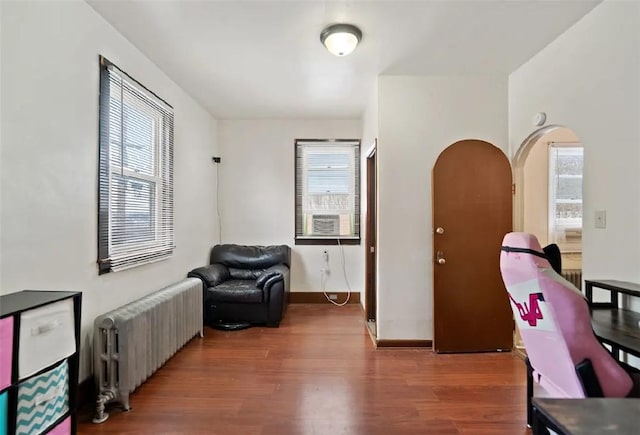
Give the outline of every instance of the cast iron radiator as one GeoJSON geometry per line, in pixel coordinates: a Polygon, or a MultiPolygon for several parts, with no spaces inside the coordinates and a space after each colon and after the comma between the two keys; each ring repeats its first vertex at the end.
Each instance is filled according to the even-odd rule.
{"type": "Polygon", "coordinates": [[[93,423],[101,423],[109,417],[104,411],[105,404],[112,402],[120,402],[125,410],[129,410],[129,395],[148,378],[195,335],[203,336],[203,297],[202,280],[195,278],[188,278],[179,282],[97,317],[94,323],[94,372],[97,390],[97,411],[93,423]]]}
{"type": "Polygon", "coordinates": [[[562,271],[562,276],[567,280],[573,284],[577,288],[581,290],[582,288],[582,269],[569,269],[562,271]]]}

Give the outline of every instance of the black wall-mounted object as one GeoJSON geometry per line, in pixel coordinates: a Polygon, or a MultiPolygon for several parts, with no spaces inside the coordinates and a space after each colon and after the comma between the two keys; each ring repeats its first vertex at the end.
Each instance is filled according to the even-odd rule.
{"type": "Polygon", "coordinates": [[[221,157],[214,157],[212,158],[214,163],[221,163],[221,157]]]}

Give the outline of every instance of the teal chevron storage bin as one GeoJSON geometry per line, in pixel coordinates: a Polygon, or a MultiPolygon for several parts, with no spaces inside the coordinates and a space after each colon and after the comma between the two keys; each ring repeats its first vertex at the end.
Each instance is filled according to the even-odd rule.
{"type": "Polygon", "coordinates": [[[7,435],[8,431],[8,395],[7,390],[0,395],[0,435],[7,435]]]}
{"type": "Polygon", "coordinates": [[[66,359],[60,365],[48,371],[21,382],[18,387],[16,430],[16,435],[37,435],[42,433],[69,411],[69,366],[66,359]]]}

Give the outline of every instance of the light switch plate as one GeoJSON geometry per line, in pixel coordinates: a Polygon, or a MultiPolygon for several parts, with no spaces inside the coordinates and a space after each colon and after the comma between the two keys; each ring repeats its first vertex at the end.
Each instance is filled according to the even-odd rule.
{"type": "Polygon", "coordinates": [[[606,228],[606,211],[602,210],[598,210],[596,211],[595,212],[595,228],[603,229],[606,228]]]}

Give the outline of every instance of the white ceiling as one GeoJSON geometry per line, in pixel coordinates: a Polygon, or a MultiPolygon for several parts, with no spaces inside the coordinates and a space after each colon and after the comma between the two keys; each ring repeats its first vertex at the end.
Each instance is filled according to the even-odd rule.
{"type": "Polygon", "coordinates": [[[184,89],[219,119],[286,118],[359,118],[373,89],[375,78],[381,74],[412,75],[508,74],[529,59],[593,8],[602,0],[420,1],[188,1],[122,1],[88,0],[89,4],[184,89]],[[319,41],[319,34],[327,24],[346,22],[359,26],[363,33],[363,41],[354,53],[342,59],[329,54],[319,41]]]}

